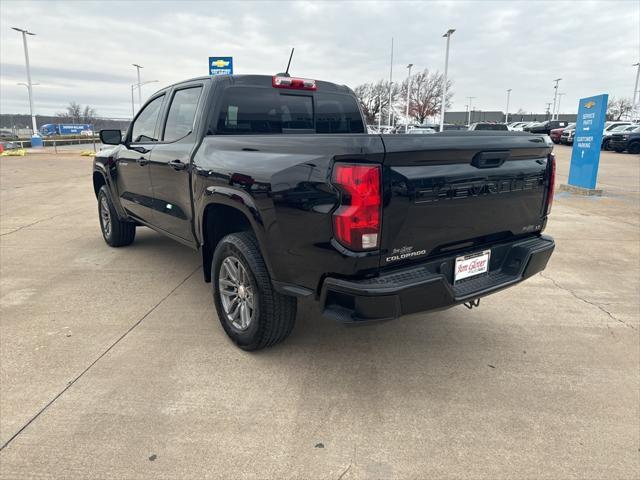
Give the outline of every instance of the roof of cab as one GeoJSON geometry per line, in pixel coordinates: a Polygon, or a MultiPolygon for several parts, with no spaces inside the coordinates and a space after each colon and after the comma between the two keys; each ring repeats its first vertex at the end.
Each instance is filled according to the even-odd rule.
{"type": "MultiPolygon", "coordinates": [[[[218,75],[210,76],[210,75],[191,78],[176,82],[156,91],[152,96],[156,95],[171,88],[197,81],[212,81],[237,86],[272,87],[272,81],[273,75],[241,74],[235,75],[218,75]]],[[[319,80],[315,80],[319,91],[348,94],[353,94],[353,92],[347,85],[340,85],[330,82],[319,80]]]]}

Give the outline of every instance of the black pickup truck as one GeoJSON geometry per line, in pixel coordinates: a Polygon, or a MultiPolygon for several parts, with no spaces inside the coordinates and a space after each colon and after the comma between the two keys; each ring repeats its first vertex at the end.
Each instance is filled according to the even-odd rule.
{"type": "Polygon", "coordinates": [[[514,132],[445,132],[426,136],[368,134],[355,96],[348,87],[320,81],[283,76],[237,75],[198,78],[172,85],[154,94],[138,113],[125,135],[117,130],[102,130],[102,143],[118,146],[103,150],[94,159],[93,181],[105,243],[118,248],[132,243],[138,226],[147,226],[201,252],[205,281],[213,283],[213,296],[219,319],[227,334],[243,349],[256,350],[284,340],[293,328],[298,297],[310,297],[320,302],[324,316],[348,323],[388,320],[410,313],[447,308],[459,304],[477,306],[479,298],[519,282],[544,269],[554,248],[553,239],[543,234],[554,193],[555,162],[550,141],[545,136],[514,132]]]}

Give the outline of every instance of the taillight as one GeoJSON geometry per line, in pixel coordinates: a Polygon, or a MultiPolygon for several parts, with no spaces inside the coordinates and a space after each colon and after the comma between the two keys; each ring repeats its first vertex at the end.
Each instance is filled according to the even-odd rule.
{"type": "Polygon", "coordinates": [[[556,165],[556,161],[555,156],[552,152],[548,157],[548,167],[549,177],[546,208],[546,214],[549,215],[550,213],[553,201],[555,187],[556,165]]]}
{"type": "Polygon", "coordinates": [[[379,165],[370,165],[337,163],[333,171],[332,182],[341,192],[341,203],[339,208],[334,212],[333,219],[335,237],[342,245],[349,249],[358,251],[378,248],[380,236],[381,216],[381,170],[379,165]]]}
{"type": "Polygon", "coordinates": [[[276,88],[298,89],[301,90],[317,90],[316,81],[312,79],[306,79],[289,77],[281,76],[274,76],[272,79],[272,86],[276,88]]]}

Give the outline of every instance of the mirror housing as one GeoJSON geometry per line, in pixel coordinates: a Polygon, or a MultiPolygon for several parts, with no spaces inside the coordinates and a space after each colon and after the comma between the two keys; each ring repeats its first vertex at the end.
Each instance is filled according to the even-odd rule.
{"type": "Polygon", "coordinates": [[[121,130],[110,129],[100,130],[100,139],[103,144],[110,145],[118,145],[122,143],[122,134],[121,130]]]}

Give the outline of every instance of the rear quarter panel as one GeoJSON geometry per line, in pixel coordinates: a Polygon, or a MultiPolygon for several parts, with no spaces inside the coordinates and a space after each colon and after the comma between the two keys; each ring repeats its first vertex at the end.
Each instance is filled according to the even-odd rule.
{"type": "MultiPolygon", "coordinates": [[[[351,275],[377,269],[379,253],[357,254],[341,251],[332,245],[332,213],[338,202],[338,193],[328,182],[332,164],[337,160],[382,163],[384,147],[380,136],[363,134],[327,135],[294,135],[213,135],[205,137],[194,158],[193,183],[197,227],[201,227],[202,213],[209,203],[222,203],[236,207],[245,213],[251,221],[273,279],[282,282],[294,283],[315,290],[324,274],[351,275]]],[[[200,240],[202,239],[201,228],[197,228],[200,240]]]]}

